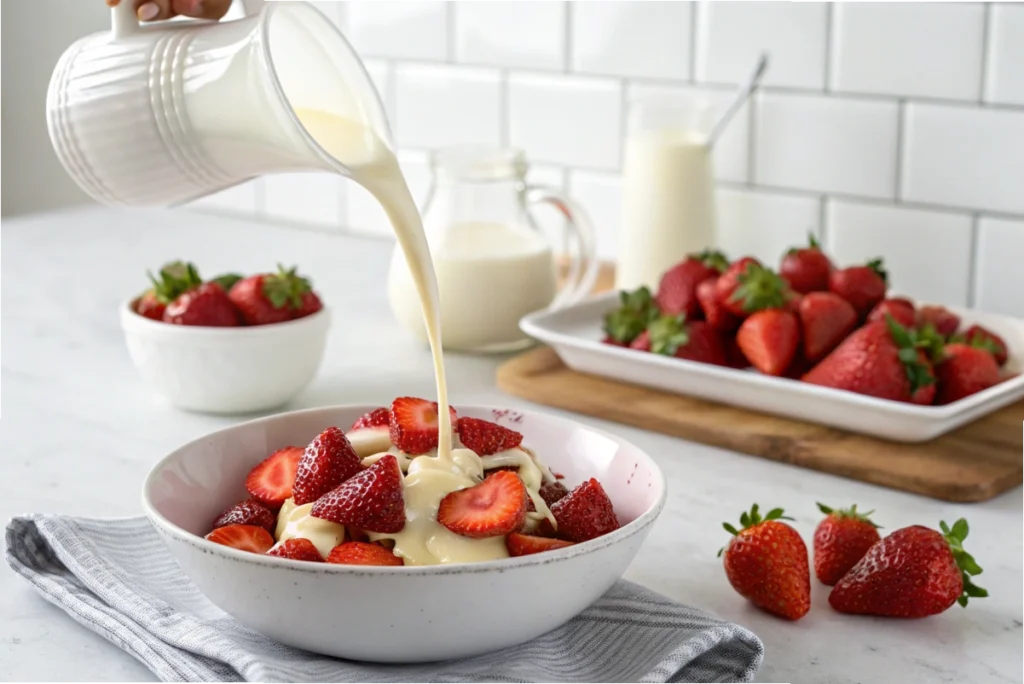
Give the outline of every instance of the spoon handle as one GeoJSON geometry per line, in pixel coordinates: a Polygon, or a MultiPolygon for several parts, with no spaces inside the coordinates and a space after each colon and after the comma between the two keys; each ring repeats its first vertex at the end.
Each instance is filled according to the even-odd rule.
{"type": "Polygon", "coordinates": [[[708,147],[712,147],[715,141],[738,111],[749,98],[752,92],[756,88],[768,67],[769,58],[767,53],[762,53],[759,58],[752,73],[740,89],[726,111],[713,127],[708,137],[708,147]]]}

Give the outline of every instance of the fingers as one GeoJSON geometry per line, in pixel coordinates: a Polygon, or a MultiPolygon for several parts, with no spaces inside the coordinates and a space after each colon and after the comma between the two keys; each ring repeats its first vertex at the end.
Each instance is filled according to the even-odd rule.
{"type": "Polygon", "coordinates": [[[175,14],[172,9],[171,4],[171,0],[135,0],[136,11],[138,18],[142,21],[153,21],[169,19],[175,14]]]}
{"type": "Polygon", "coordinates": [[[218,20],[222,18],[228,12],[233,0],[173,0],[173,8],[176,12],[186,16],[205,19],[218,20]]]}

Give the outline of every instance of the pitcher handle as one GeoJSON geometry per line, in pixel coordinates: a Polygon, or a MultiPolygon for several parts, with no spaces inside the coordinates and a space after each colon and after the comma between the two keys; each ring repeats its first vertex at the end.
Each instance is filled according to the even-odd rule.
{"type": "Polygon", "coordinates": [[[527,190],[527,201],[529,205],[548,204],[554,207],[563,215],[576,246],[576,254],[572,261],[565,284],[550,305],[550,309],[557,309],[576,303],[590,294],[597,280],[599,265],[596,255],[596,238],[593,224],[582,206],[555,189],[541,186],[529,186],[527,190]]]}
{"type": "MultiPolygon", "coordinates": [[[[138,31],[141,26],[136,13],[134,0],[121,0],[117,6],[111,8],[112,32],[114,39],[120,39],[138,31]]],[[[241,5],[244,16],[258,15],[262,10],[265,0],[234,0],[241,5]]]]}

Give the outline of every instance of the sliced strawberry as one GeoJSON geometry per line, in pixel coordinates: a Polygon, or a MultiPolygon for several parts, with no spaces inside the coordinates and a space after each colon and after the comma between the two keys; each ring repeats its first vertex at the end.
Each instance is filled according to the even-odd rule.
{"type": "Polygon", "coordinates": [[[401,471],[396,457],[389,454],[358,474],[346,480],[335,489],[325,494],[315,502],[311,510],[312,516],[345,525],[350,525],[366,531],[382,533],[395,533],[401,531],[405,524],[405,510],[401,479],[401,471]]]}
{"type": "Polygon", "coordinates": [[[310,540],[303,538],[292,538],[281,543],[267,552],[270,555],[297,560],[316,562],[323,562],[324,560],[322,556],[315,546],[310,540]]]}
{"type": "Polygon", "coordinates": [[[262,527],[254,525],[243,525],[235,524],[215,529],[206,536],[206,540],[241,550],[262,554],[267,552],[274,544],[274,539],[267,530],[262,527]]]}
{"type": "Polygon", "coordinates": [[[271,508],[276,509],[280,508],[284,501],[292,496],[293,487],[299,462],[303,455],[303,448],[291,446],[276,451],[254,468],[249,474],[246,480],[246,488],[252,496],[271,508]]]}
{"type": "Polygon", "coordinates": [[[539,490],[539,494],[549,507],[569,493],[569,490],[559,481],[544,483],[539,490]]]}
{"type": "Polygon", "coordinates": [[[350,431],[365,428],[388,426],[390,421],[390,412],[388,408],[384,407],[379,407],[363,415],[352,424],[350,431]]]}
{"type": "Polygon", "coordinates": [[[510,555],[514,557],[534,554],[568,547],[574,544],[568,541],[563,540],[516,533],[510,533],[506,539],[506,545],[510,555]]]}
{"type": "Polygon", "coordinates": [[[500,471],[488,476],[481,484],[449,493],[441,500],[437,515],[437,521],[456,534],[473,538],[502,536],[522,528],[527,510],[528,494],[525,486],[517,474],[506,471],[500,471]]]}
{"type": "Polygon", "coordinates": [[[591,478],[577,487],[550,508],[558,525],[558,536],[573,542],[583,542],[604,535],[620,527],[611,502],[600,483],[596,479],[591,478]]]}
{"type": "Polygon", "coordinates": [[[274,511],[256,499],[250,498],[227,509],[214,521],[212,527],[217,528],[232,525],[256,525],[273,532],[276,525],[277,517],[274,511]]]}
{"type": "Polygon", "coordinates": [[[294,503],[298,506],[313,502],[351,477],[362,470],[361,460],[354,450],[348,439],[340,429],[332,426],[320,433],[306,448],[299,462],[293,488],[294,503]]]}
{"type": "Polygon", "coordinates": [[[326,559],[328,563],[351,565],[380,566],[400,566],[404,565],[403,559],[397,556],[390,550],[378,544],[363,542],[346,542],[334,547],[326,559]]]}
{"type": "MultiPolygon", "coordinates": [[[[401,397],[394,400],[391,406],[389,418],[390,437],[393,444],[404,452],[411,455],[420,455],[437,447],[439,438],[438,404],[424,399],[409,397],[401,397]]],[[[458,417],[454,408],[449,407],[452,426],[457,425],[458,417]]]]}
{"type": "Polygon", "coordinates": [[[522,442],[523,434],[485,420],[467,417],[463,417],[458,420],[458,427],[459,437],[464,446],[481,456],[490,455],[518,447],[522,442]]]}

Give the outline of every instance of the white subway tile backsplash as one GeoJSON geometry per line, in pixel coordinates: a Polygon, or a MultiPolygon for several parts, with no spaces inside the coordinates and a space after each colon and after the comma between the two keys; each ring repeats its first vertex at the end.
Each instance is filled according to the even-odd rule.
{"type": "Polygon", "coordinates": [[[1024,111],[912,103],[906,107],[902,176],[902,195],[904,199],[947,205],[1024,214],[1024,111]]]}
{"type": "Polygon", "coordinates": [[[444,60],[447,55],[447,8],[445,2],[430,0],[402,1],[355,0],[345,3],[346,21],[348,28],[348,36],[356,50],[362,55],[384,56],[403,59],[423,59],[444,60]]]}
{"type": "Polygon", "coordinates": [[[620,161],[621,109],[621,89],[619,83],[610,79],[588,78],[548,75],[512,75],[509,84],[509,120],[511,145],[525,149],[530,160],[610,170],[617,170],[620,161]]]}
{"type": "Polygon", "coordinates": [[[263,179],[257,179],[245,182],[222,191],[199,199],[188,205],[190,208],[217,213],[237,214],[244,216],[255,216],[261,212],[263,179]]]}
{"type": "Polygon", "coordinates": [[[898,105],[894,102],[804,95],[766,94],[758,96],[756,125],[755,182],[764,185],[825,192],[836,192],[882,198],[894,197],[897,151],[898,105]]]}
{"type": "Polygon", "coordinates": [[[398,67],[395,72],[395,134],[399,145],[424,148],[471,143],[496,144],[500,143],[501,99],[501,86],[497,70],[439,65],[409,65],[398,67]]]}
{"type": "Polygon", "coordinates": [[[692,2],[656,2],[594,1],[573,3],[572,26],[572,69],[584,72],[628,76],[687,80],[690,76],[692,2]]]}
{"type": "Polygon", "coordinates": [[[748,255],[756,257],[769,267],[776,268],[789,247],[807,245],[809,233],[820,237],[820,200],[814,198],[729,188],[719,188],[716,195],[718,223],[717,228],[717,247],[733,259],[748,255]]]}
{"type": "Polygon", "coordinates": [[[852,2],[839,4],[834,8],[832,87],[837,91],[976,100],[979,96],[984,32],[984,9],[982,4],[906,2],[852,2]]]}
{"type": "Polygon", "coordinates": [[[581,171],[572,171],[569,176],[568,189],[570,196],[580,203],[587,212],[595,228],[598,257],[605,259],[614,259],[618,251],[618,247],[622,207],[622,193],[621,178],[616,174],[581,171]]]}
{"type": "MultiPolygon", "coordinates": [[[[716,179],[733,182],[744,183],[748,180],[748,171],[750,120],[749,104],[745,104],[736,114],[715,145],[713,152],[713,162],[716,179]]],[[[628,92],[628,99],[630,103],[649,100],[655,101],[678,102],[686,104],[693,102],[695,98],[706,98],[711,102],[714,109],[714,119],[720,117],[734,97],[734,91],[695,86],[658,86],[639,84],[632,84],[628,92]]]]}
{"type": "Polygon", "coordinates": [[[985,100],[989,102],[1008,104],[1024,105],[1024,4],[996,3],[990,7],[990,18],[985,100]]]}
{"type": "Polygon", "coordinates": [[[699,2],[697,10],[695,79],[702,82],[739,83],[748,77],[760,53],[766,50],[770,55],[770,66],[763,79],[763,84],[803,88],[820,89],[824,86],[826,50],[827,12],[825,3],[799,2],[699,2]]]}
{"type": "Polygon", "coordinates": [[[894,292],[911,296],[927,302],[963,306],[968,304],[970,269],[969,259],[972,237],[971,219],[970,215],[834,200],[828,203],[827,212],[829,247],[839,267],[862,263],[882,256],[889,275],[890,286],[894,292]]]}
{"type": "Polygon", "coordinates": [[[455,57],[459,61],[477,64],[561,70],[564,66],[566,4],[561,2],[539,2],[527,3],[506,1],[488,2],[455,2],[455,57]]]}
{"type": "Polygon", "coordinates": [[[1021,261],[1024,256],[1024,220],[1017,221],[987,217],[983,217],[979,220],[976,270],[975,275],[975,307],[984,310],[1024,318],[1024,270],[1021,266],[1021,261]]]}
{"type": "Polygon", "coordinates": [[[340,228],[343,222],[343,200],[346,180],[339,175],[323,172],[291,173],[268,176],[264,178],[264,213],[269,219],[334,228],[340,228]]]}

